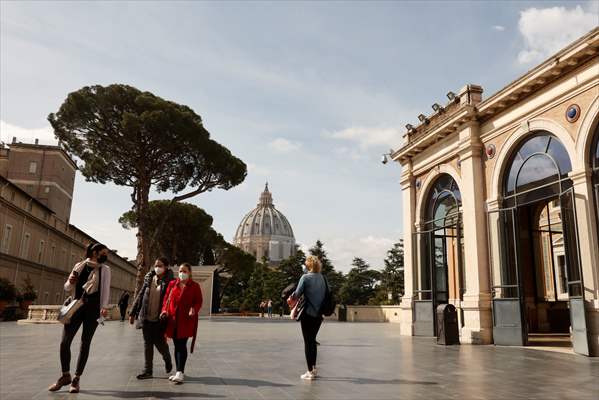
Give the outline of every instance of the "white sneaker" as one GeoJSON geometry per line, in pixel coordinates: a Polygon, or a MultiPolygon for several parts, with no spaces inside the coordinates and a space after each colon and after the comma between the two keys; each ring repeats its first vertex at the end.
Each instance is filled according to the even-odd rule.
{"type": "Polygon", "coordinates": [[[311,373],[312,373],[313,377],[313,378],[317,378],[318,376],[317,372],[317,368],[315,367],[314,367],[311,373]]]}
{"type": "Polygon", "coordinates": [[[172,381],[176,383],[182,383],[184,380],[184,376],[183,372],[179,371],[177,371],[172,381]]]}
{"type": "Polygon", "coordinates": [[[176,375],[173,375],[168,378],[170,381],[173,381],[176,375]]]}
{"type": "Polygon", "coordinates": [[[302,375],[301,376],[300,378],[306,380],[311,380],[315,379],[315,375],[312,372],[308,371],[302,375]]]}

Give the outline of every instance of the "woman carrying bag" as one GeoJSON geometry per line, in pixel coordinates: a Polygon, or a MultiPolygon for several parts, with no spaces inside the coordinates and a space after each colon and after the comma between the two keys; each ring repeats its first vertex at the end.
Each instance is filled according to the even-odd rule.
{"type": "Polygon", "coordinates": [[[54,384],[49,387],[49,391],[57,391],[66,385],[71,384],[69,393],[78,393],[80,389],[79,383],[89,355],[91,341],[98,325],[100,317],[105,318],[108,314],[108,305],[110,297],[110,289],[111,275],[110,268],[104,264],[108,257],[108,248],[101,244],[95,243],[89,245],[86,252],[86,260],[76,264],[64,286],[65,292],[70,293],[74,292],[74,301],[81,302],[77,310],[64,325],[60,349],[60,358],[62,370],[62,375],[54,384]],[[70,369],[71,354],[70,347],[73,339],[82,325],[81,345],[74,378],[71,380],[70,369]]]}
{"type": "Polygon", "coordinates": [[[168,378],[173,382],[181,384],[184,380],[184,371],[187,358],[187,342],[190,337],[193,338],[191,345],[190,352],[193,353],[197,334],[198,322],[198,315],[201,308],[203,300],[200,285],[191,278],[191,265],[187,263],[180,264],[178,279],[171,281],[168,286],[162,311],[161,318],[167,318],[166,336],[173,339],[175,350],[176,374],[168,378]]]}

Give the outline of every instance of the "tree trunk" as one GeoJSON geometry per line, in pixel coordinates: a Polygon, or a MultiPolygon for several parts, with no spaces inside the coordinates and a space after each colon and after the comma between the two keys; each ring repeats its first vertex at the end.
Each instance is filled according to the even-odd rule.
{"type": "Polygon", "coordinates": [[[146,218],[149,201],[149,195],[150,183],[140,183],[136,192],[135,207],[138,219],[137,248],[137,257],[136,261],[137,265],[137,272],[135,292],[136,297],[142,286],[145,274],[148,272],[149,268],[148,264],[150,239],[147,227],[146,218]]]}

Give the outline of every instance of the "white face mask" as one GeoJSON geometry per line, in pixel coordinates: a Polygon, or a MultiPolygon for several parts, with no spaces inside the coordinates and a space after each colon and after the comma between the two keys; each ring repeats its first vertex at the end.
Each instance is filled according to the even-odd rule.
{"type": "Polygon", "coordinates": [[[182,272],[180,272],[179,275],[179,279],[185,281],[183,280],[187,280],[189,278],[189,274],[182,272]]]}
{"type": "Polygon", "coordinates": [[[164,268],[162,267],[155,267],[154,270],[157,275],[162,275],[164,272],[164,268]]]}

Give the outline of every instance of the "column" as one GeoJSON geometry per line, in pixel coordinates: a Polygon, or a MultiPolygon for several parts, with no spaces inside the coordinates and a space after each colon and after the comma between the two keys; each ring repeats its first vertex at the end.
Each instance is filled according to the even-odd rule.
{"type": "Polygon", "coordinates": [[[404,266],[404,293],[400,305],[400,331],[402,335],[413,336],[412,302],[414,287],[414,278],[416,275],[417,261],[416,257],[414,240],[416,193],[411,161],[408,161],[403,167],[402,175],[400,180],[402,192],[403,214],[404,266]]]}
{"type": "Polygon", "coordinates": [[[589,337],[590,356],[599,356],[599,249],[597,233],[596,214],[594,204],[594,199],[591,170],[572,171],[569,175],[573,183],[579,243],[580,259],[584,289],[585,305],[587,320],[587,329],[589,337]]]}
{"type": "Polygon", "coordinates": [[[487,217],[485,207],[485,180],[482,156],[482,145],[479,138],[479,131],[477,122],[473,121],[462,127],[459,135],[460,139],[459,152],[462,183],[461,187],[464,234],[464,257],[465,283],[466,288],[462,304],[462,309],[464,313],[464,326],[461,332],[461,343],[487,344],[492,342],[492,322],[488,256],[487,217]]]}

